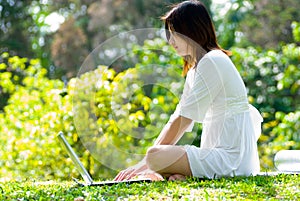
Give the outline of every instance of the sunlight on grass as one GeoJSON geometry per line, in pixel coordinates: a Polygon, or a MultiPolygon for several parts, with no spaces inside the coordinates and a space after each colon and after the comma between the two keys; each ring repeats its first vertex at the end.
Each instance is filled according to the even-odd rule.
{"type": "Polygon", "coordinates": [[[119,184],[111,186],[95,187],[79,187],[73,182],[67,181],[61,182],[53,181],[41,182],[37,181],[11,182],[0,182],[0,200],[250,200],[266,200],[270,199],[295,200],[299,200],[300,196],[299,183],[300,185],[300,177],[297,175],[283,175],[271,176],[240,177],[230,178],[225,178],[213,180],[205,180],[189,179],[186,181],[179,181],[167,182],[167,181],[148,183],[138,183],[129,185],[125,184],[119,184]]]}

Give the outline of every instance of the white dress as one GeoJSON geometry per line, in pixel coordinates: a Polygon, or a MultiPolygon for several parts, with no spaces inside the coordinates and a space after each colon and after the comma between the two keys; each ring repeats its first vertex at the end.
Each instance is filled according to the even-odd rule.
{"type": "Polygon", "coordinates": [[[260,172],[260,168],[257,147],[257,141],[260,135],[262,118],[258,111],[252,106],[248,104],[247,94],[245,86],[241,77],[229,57],[220,50],[212,50],[205,55],[199,62],[196,68],[190,69],[187,75],[182,96],[174,114],[171,116],[170,121],[176,116],[180,115],[203,124],[200,148],[195,146],[189,145],[185,146],[190,166],[193,176],[198,177],[214,178],[223,176],[254,175],[260,172]]]}

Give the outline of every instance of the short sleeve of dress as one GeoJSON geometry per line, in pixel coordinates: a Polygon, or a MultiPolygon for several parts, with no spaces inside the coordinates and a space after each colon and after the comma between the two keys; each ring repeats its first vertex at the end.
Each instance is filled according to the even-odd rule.
{"type": "Polygon", "coordinates": [[[224,84],[222,78],[222,73],[220,68],[215,64],[214,60],[208,57],[204,57],[198,64],[196,69],[190,69],[194,71],[191,77],[186,77],[193,80],[185,80],[191,83],[190,90],[184,91],[182,97],[180,101],[179,110],[180,115],[193,120],[197,122],[203,122],[206,113],[211,104],[222,88],[224,88],[224,84]]]}
{"type": "MultiPolygon", "coordinates": [[[[172,123],[176,117],[180,116],[181,100],[177,105],[175,110],[174,112],[170,117],[168,123],[172,123]]],[[[191,132],[194,126],[194,122],[192,122],[190,126],[184,131],[188,132],[191,132]]],[[[188,83],[185,83],[184,90],[184,91],[188,91],[189,89],[187,88],[189,88],[187,84],[188,83]]],[[[182,101],[182,98],[181,99],[182,101]]]]}

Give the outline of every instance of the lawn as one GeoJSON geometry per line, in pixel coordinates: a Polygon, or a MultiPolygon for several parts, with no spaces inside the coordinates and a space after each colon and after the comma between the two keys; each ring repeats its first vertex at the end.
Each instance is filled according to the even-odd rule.
{"type": "Polygon", "coordinates": [[[226,178],[211,180],[198,180],[191,178],[186,181],[179,181],[167,182],[167,181],[147,183],[137,183],[129,185],[123,183],[111,186],[95,187],[81,187],[72,181],[66,181],[60,182],[56,181],[38,182],[34,181],[10,182],[0,183],[0,200],[75,200],[79,201],[86,200],[300,200],[300,175],[287,175],[281,174],[276,176],[266,176],[244,177],[226,178]]]}

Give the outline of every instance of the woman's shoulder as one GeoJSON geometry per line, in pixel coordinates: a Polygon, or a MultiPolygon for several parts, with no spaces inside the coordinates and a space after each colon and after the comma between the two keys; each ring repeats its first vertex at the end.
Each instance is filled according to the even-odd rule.
{"type": "Polygon", "coordinates": [[[205,57],[212,58],[224,58],[228,59],[229,58],[222,50],[218,49],[216,49],[209,51],[205,56],[205,57]]]}
{"type": "Polygon", "coordinates": [[[229,73],[230,75],[232,72],[232,70],[236,69],[235,66],[227,54],[226,54],[221,50],[211,50],[200,60],[197,66],[197,68],[201,69],[207,72],[208,71],[213,71],[217,69],[223,73],[224,75],[229,73]]]}
{"type": "Polygon", "coordinates": [[[216,50],[212,50],[205,54],[201,59],[198,64],[199,65],[201,66],[202,65],[205,63],[217,63],[215,62],[220,63],[218,62],[225,63],[229,63],[227,62],[231,63],[231,61],[229,57],[221,50],[215,49],[216,50]]]}

